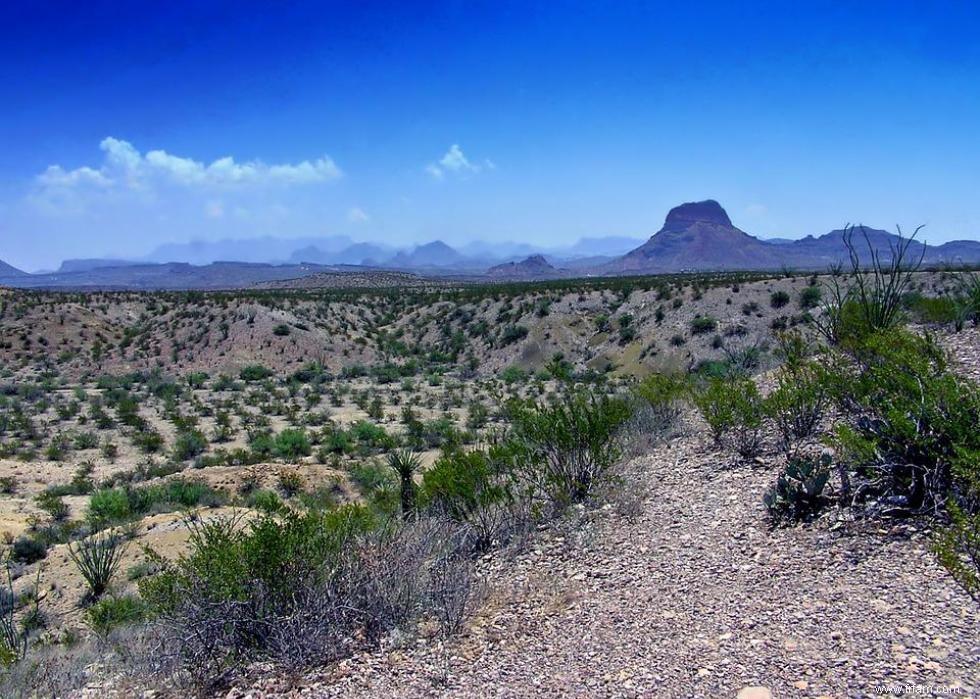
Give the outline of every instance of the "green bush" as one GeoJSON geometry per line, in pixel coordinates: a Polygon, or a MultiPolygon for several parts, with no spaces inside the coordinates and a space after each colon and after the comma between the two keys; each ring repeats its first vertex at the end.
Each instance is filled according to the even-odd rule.
{"type": "Polygon", "coordinates": [[[734,389],[731,379],[718,376],[710,378],[704,385],[692,392],[692,400],[707,424],[715,444],[720,444],[723,437],[734,425],[735,417],[733,406],[733,395],[734,389]]]}
{"type": "Polygon", "coordinates": [[[45,543],[38,538],[22,535],[14,539],[11,549],[10,557],[13,561],[30,564],[47,557],[47,547],[45,543]]]}
{"type": "Polygon", "coordinates": [[[136,430],[132,435],[131,440],[134,446],[144,453],[156,453],[162,450],[164,443],[163,436],[158,432],[149,428],[136,430]]]}
{"type": "Polygon", "coordinates": [[[270,377],[273,376],[273,371],[265,366],[259,365],[250,365],[242,368],[239,375],[242,380],[249,382],[261,381],[270,377]]]}
{"type": "Polygon", "coordinates": [[[508,325],[503,328],[500,335],[500,345],[503,347],[516,343],[525,338],[528,334],[528,330],[526,327],[519,325],[508,325]]]}
{"type": "Polygon", "coordinates": [[[128,520],[131,514],[129,501],[126,491],[122,488],[96,490],[91,496],[88,507],[88,519],[98,525],[102,525],[128,520]]]}
{"type": "Polygon", "coordinates": [[[176,436],[172,450],[173,458],[178,461],[185,461],[193,458],[201,454],[207,449],[208,443],[206,438],[203,433],[198,430],[186,429],[179,432],[176,436]]]}
{"type": "Polygon", "coordinates": [[[350,435],[357,443],[360,446],[367,449],[379,449],[393,446],[393,440],[382,427],[371,422],[362,420],[352,424],[350,428],[350,435]]]}
{"type": "Polygon", "coordinates": [[[730,375],[723,377],[711,378],[704,384],[693,392],[693,401],[706,422],[716,444],[721,444],[724,438],[736,452],[744,457],[753,457],[760,451],[762,443],[763,409],[763,402],[754,381],[748,378],[730,375]]]}
{"type": "Polygon", "coordinates": [[[790,297],[788,293],[784,291],[775,291],[770,296],[770,304],[772,308],[777,309],[782,308],[790,302],[790,297]]]}
{"type": "Polygon", "coordinates": [[[61,522],[67,519],[70,514],[70,508],[59,495],[55,495],[47,491],[42,491],[35,499],[39,508],[47,512],[55,522],[61,522]]]}
{"type": "Polygon", "coordinates": [[[850,465],[854,483],[844,483],[846,491],[852,485],[867,499],[887,501],[889,508],[911,511],[930,511],[943,503],[956,481],[967,482],[972,468],[962,455],[980,450],[980,438],[976,426],[980,420],[980,394],[975,385],[949,371],[945,353],[930,336],[917,335],[901,328],[872,334],[850,350],[851,357],[836,362],[834,381],[838,403],[849,419],[836,429],[836,448],[850,465]],[[956,468],[966,462],[961,474],[956,468]]]}
{"type": "Polygon", "coordinates": [[[956,581],[975,599],[980,601],[980,510],[976,509],[972,511],[963,508],[952,502],[948,507],[950,523],[940,532],[934,545],[934,549],[940,562],[948,569],[956,581]]]}
{"type": "Polygon", "coordinates": [[[718,325],[717,320],[709,316],[700,316],[694,318],[691,323],[691,332],[696,335],[709,333],[714,331],[718,325]]]}
{"type": "MultiPolygon", "coordinates": [[[[234,666],[253,658],[272,657],[296,665],[333,659],[344,652],[357,637],[372,638],[388,629],[385,609],[372,603],[371,594],[382,581],[368,575],[369,568],[358,565],[359,557],[368,553],[360,545],[377,524],[366,508],[350,505],[332,510],[259,516],[246,525],[238,519],[189,521],[190,535],[187,554],[175,561],[159,560],[163,567],[160,573],[139,581],[140,594],[146,602],[148,613],[167,627],[187,632],[177,635],[180,656],[194,679],[205,686],[234,666]]],[[[401,575],[411,575],[403,565],[401,575]]]]}
{"type": "Polygon", "coordinates": [[[776,481],[764,496],[764,503],[773,522],[792,521],[804,521],[813,517],[826,503],[824,492],[829,481],[831,461],[829,455],[825,454],[818,458],[792,457],[776,481]]]}
{"type": "Polygon", "coordinates": [[[629,402],[621,397],[615,397],[584,388],[566,388],[555,403],[513,400],[506,406],[511,422],[517,467],[534,488],[545,495],[551,504],[559,508],[585,500],[597,486],[607,480],[610,470],[620,456],[616,434],[632,413],[629,402]]]}
{"type": "Polygon", "coordinates": [[[378,490],[391,486],[394,482],[394,475],[391,470],[373,461],[362,463],[356,463],[350,466],[348,473],[351,479],[363,496],[368,498],[378,490]]]}
{"type": "Polygon", "coordinates": [[[266,513],[273,514],[282,511],[284,506],[277,493],[271,490],[263,489],[252,491],[248,496],[247,501],[249,507],[266,513]]]}
{"type": "Polygon", "coordinates": [[[278,475],[277,484],[279,489],[285,497],[289,498],[303,491],[305,487],[305,483],[303,477],[298,473],[294,471],[283,471],[278,475]]]}
{"type": "Polygon", "coordinates": [[[500,374],[500,378],[506,383],[510,384],[523,382],[527,380],[528,374],[521,366],[513,365],[504,369],[500,374]]]}
{"type": "Polygon", "coordinates": [[[797,440],[807,439],[813,435],[830,403],[829,380],[824,371],[816,363],[806,363],[799,366],[787,366],[780,375],[777,386],[765,400],[765,412],[774,422],[779,432],[784,449],[791,450],[797,440]]]}
{"type": "Polygon", "coordinates": [[[302,456],[307,456],[311,454],[312,449],[309,438],[305,430],[299,429],[284,429],[275,437],[274,451],[281,457],[289,459],[296,459],[302,456]]]}
{"type": "Polygon", "coordinates": [[[663,374],[653,374],[642,381],[635,389],[640,399],[650,406],[658,427],[665,428],[674,422],[679,415],[681,401],[689,397],[690,391],[690,386],[684,378],[663,374]]]}
{"type": "Polygon", "coordinates": [[[91,496],[87,515],[90,522],[97,527],[123,522],[152,511],[166,511],[176,509],[186,509],[196,506],[213,506],[225,503],[226,497],[222,492],[214,489],[203,481],[181,478],[174,478],[164,482],[140,487],[125,487],[105,488],[95,491],[91,496]]]}
{"type": "Polygon", "coordinates": [[[464,452],[458,448],[443,454],[424,474],[422,481],[422,500],[428,510],[469,526],[473,534],[472,546],[478,551],[486,550],[502,535],[509,522],[513,483],[511,475],[488,453],[481,451],[464,452]]]}
{"type": "Polygon", "coordinates": [[[799,298],[799,308],[806,310],[818,307],[822,298],[822,293],[820,288],[815,286],[808,286],[801,291],[799,298]]]}
{"type": "Polygon", "coordinates": [[[130,594],[114,596],[108,596],[101,599],[89,606],[84,615],[85,621],[96,634],[103,638],[115,629],[144,621],[147,616],[146,606],[139,596],[130,594]]]}

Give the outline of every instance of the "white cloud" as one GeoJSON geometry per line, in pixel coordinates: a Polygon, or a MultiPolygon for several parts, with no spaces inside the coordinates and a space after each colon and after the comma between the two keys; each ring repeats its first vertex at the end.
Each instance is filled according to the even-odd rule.
{"type": "Polygon", "coordinates": [[[745,215],[755,218],[760,218],[765,217],[768,213],[768,208],[763,204],[755,203],[746,207],[744,211],[745,215]]]}
{"type": "Polygon", "coordinates": [[[81,185],[91,185],[102,187],[110,185],[111,181],[101,172],[88,167],[81,167],[69,172],[57,165],[51,165],[35,179],[43,186],[58,187],[71,187],[81,185]]]}
{"type": "Polygon", "coordinates": [[[370,220],[370,216],[365,211],[358,207],[353,207],[348,211],[347,218],[350,223],[365,223],[370,220]]]}
{"type": "Polygon", "coordinates": [[[446,154],[440,159],[439,163],[444,169],[456,172],[465,170],[474,171],[478,171],[479,168],[468,161],[458,144],[452,144],[446,154]]]}
{"type": "Polygon", "coordinates": [[[426,165],[425,170],[428,174],[437,179],[441,179],[448,173],[453,173],[459,175],[476,174],[485,169],[490,170],[497,166],[488,158],[481,163],[473,163],[467,158],[458,144],[452,144],[447,151],[437,162],[426,165]]]}
{"type": "Polygon", "coordinates": [[[86,166],[67,171],[57,164],[50,166],[35,179],[40,188],[72,188],[81,186],[144,188],[149,188],[157,184],[166,183],[189,187],[285,186],[323,183],[338,179],[344,174],[328,155],[312,161],[306,160],[293,164],[267,164],[257,160],[240,163],[228,156],[216,160],[209,164],[168,153],[163,150],[152,150],[143,155],[129,143],[123,140],[107,137],[99,145],[104,154],[103,163],[97,168],[86,166]]]}

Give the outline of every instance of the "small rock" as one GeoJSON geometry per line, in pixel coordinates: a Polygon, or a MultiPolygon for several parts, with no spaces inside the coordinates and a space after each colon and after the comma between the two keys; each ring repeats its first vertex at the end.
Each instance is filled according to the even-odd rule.
{"type": "Polygon", "coordinates": [[[773,699],[771,691],[767,687],[759,686],[748,686],[739,690],[736,696],[736,699],[773,699]]]}

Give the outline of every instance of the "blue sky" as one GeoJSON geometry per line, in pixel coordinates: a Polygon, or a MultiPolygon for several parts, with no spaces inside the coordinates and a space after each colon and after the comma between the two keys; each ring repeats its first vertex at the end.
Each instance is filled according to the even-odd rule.
{"type": "Polygon", "coordinates": [[[0,8],[0,259],[28,269],[54,266],[65,257],[146,255],[158,243],[227,237],[349,235],[357,239],[409,243],[440,238],[454,244],[479,238],[557,244],[597,235],[648,236],[658,229],[668,208],[683,201],[716,197],[737,225],[755,235],[799,237],[858,221],[881,227],[925,225],[931,241],[980,235],[980,4],[947,2],[771,3],[540,2],[484,2],[223,3],[11,2],[0,8]]]}

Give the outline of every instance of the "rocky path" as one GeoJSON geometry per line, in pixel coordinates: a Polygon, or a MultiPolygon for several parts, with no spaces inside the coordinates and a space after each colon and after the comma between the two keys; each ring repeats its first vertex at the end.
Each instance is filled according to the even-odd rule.
{"type": "Polygon", "coordinates": [[[811,526],[769,531],[760,498],[775,476],[775,467],[718,467],[725,460],[693,437],[681,437],[634,461],[648,492],[631,522],[609,507],[571,539],[556,532],[546,533],[516,559],[493,564],[494,592],[465,635],[445,650],[432,638],[410,648],[360,655],[288,687],[282,679],[265,678],[229,696],[365,697],[870,697],[911,684],[936,691],[951,687],[964,697],[980,692],[980,608],[951,581],[929,551],[929,533],[905,526],[858,532],[832,515],[811,526]]]}

